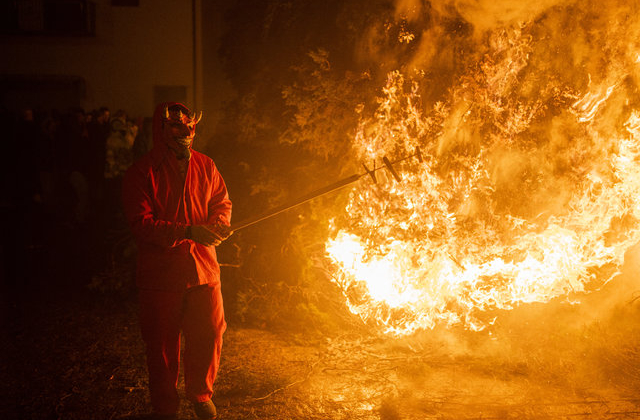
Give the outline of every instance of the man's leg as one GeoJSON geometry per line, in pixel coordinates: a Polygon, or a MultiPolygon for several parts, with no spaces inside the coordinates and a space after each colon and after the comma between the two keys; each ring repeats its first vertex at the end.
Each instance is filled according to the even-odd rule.
{"type": "Polygon", "coordinates": [[[146,344],[146,349],[149,378],[149,388],[152,407],[157,414],[175,414],[179,406],[179,399],[177,388],[179,369],[180,347],[180,323],[183,298],[183,293],[142,290],[139,292],[140,310],[140,320],[142,336],[146,344]]]}
{"type": "Polygon", "coordinates": [[[223,334],[226,328],[220,284],[213,286],[209,285],[192,288],[186,293],[183,317],[183,332],[185,336],[185,343],[184,362],[186,397],[192,402],[204,402],[210,400],[213,394],[213,385],[220,363],[223,334]]]}

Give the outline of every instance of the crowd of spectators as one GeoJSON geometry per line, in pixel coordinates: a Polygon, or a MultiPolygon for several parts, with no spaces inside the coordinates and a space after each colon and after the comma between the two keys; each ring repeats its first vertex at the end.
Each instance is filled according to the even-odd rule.
{"type": "MultiPolygon", "coordinates": [[[[133,161],[151,148],[150,119],[132,119],[121,109],[112,114],[107,107],[89,112],[76,108],[65,112],[25,109],[18,113],[1,110],[0,117],[5,128],[4,139],[5,148],[0,165],[2,176],[0,203],[4,221],[2,236],[3,272],[6,283],[18,282],[26,278],[60,276],[48,269],[54,266],[70,262],[77,273],[88,274],[102,269],[108,258],[108,244],[105,240],[111,231],[121,229],[125,226],[120,206],[120,185],[123,174],[133,161]]],[[[40,278],[39,281],[52,281],[51,278],[40,278]]]]}

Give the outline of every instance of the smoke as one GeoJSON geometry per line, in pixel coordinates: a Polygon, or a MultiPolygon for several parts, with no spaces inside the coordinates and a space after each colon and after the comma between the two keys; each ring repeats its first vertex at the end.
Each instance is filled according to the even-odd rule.
{"type": "Polygon", "coordinates": [[[576,2],[569,0],[516,0],[495,2],[490,0],[437,0],[429,2],[422,0],[397,0],[395,4],[395,18],[404,18],[410,20],[415,20],[429,7],[437,10],[442,14],[450,14],[455,12],[459,14],[480,31],[484,31],[510,25],[514,23],[530,20],[535,18],[549,9],[555,6],[567,4],[576,2]]]}
{"type": "MultiPolygon", "coordinates": [[[[608,74],[622,71],[627,73],[632,69],[628,64],[637,60],[640,26],[638,22],[640,7],[636,2],[625,2],[620,0],[579,2],[564,0],[516,0],[496,2],[489,0],[439,0],[428,2],[421,0],[398,0],[395,4],[394,18],[400,33],[411,32],[415,37],[405,43],[412,43],[411,58],[399,60],[408,72],[415,68],[447,70],[459,73],[466,71],[468,66],[497,50],[509,53],[510,46],[498,35],[502,32],[521,29],[534,40],[534,48],[530,53],[530,65],[538,66],[540,70],[551,70],[562,79],[585,85],[590,77],[597,83],[608,74]]],[[[520,81],[521,88],[535,88],[539,84],[520,81]]],[[[638,78],[638,68],[634,66],[632,78],[638,78]]],[[[379,27],[368,34],[381,35],[379,27]]],[[[395,51],[402,51],[400,38],[395,51]]]]}
{"type": "Polygon", "coordinates": [[[499,28],[534,20],[544,13],[557,6],[561,6],[575,2],[564,0],[511,0],[498,2],[490,0],[455,0],[451,1],[435,1],[431,3],[433,8],[444,14],[453,10],[461,16],[474,27],[474,31],[477,36],[481,36],[485,32],[499,28]]]}
{"type": "Polygon", "coordinates": [[[396,18],[418,23],[415,31],[421,31],[414,53],[405,69],[425,69],[430,75],[423,83],[423,97],[448,103],[450,108],[437,141],[436,154],[441,157],[461,149],[487,150],[492,166],[489,170],[496,186],[514,187],[534,169],[543,180],[537,207],[548,207],[551,213],[563,204],[563,192],[569,190],[577,175],[587,172],[603,161],[597,159],[608,153],[612,140],[623,135],[625,121],[638,102],[638,31],[640,27],[637,5],[618,1],[577,3],[565,1],[494,2],[490,1],[438,1],[427,3],[419,1],[403,0],[396,3],[396,18]],[[451,25],[451,19],[458,19],[471,26],[473,31],[460,30],[465,25],[451,25]],[[433,89],[428,84],[441,85],[437,97],[431,94],[433,89]],[[422,30],[418,27],[425,22],[425,14],[429,15],[427,28],[422,30]],[[553,200],[543,199],[553,192],[553,200]],[[575,113],[582,113],[581,118],[575,119],[575,113]],[[589,128],[583,123],[591,119],[589,128]]]}

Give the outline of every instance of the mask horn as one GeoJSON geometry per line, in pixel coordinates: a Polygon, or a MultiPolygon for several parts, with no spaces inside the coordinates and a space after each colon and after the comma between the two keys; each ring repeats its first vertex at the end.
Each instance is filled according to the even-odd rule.
{"type": "Polygon", "coordinates": [[[195,124],[199,123],[200,119],[201,121],[202,115],[202,111],[200,111],[197,115],[196,119],[195,120],[195,124]]]}
{"type": "Polygon", "coordinates": [[[168,119],[170,118],[169,114],[169,110],[167,106],[165,106],[164,109],[164,113],[165,119],[169,120],[168,119]]]}

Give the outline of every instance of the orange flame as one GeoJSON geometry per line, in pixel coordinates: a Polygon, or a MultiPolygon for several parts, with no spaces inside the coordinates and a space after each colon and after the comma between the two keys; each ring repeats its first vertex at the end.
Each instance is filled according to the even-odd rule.
{"type": "MultiPolygon", "coordinates": [[[[573,87],[541,82],[539,93],[529,100],[513,93],[521,89],[522,73],[530,63],[534,39],[522,27],[495,33],[491,51],[474,71],[463,76],[452,90],[446,103],[436,103],[430,111],[422,112],[419,81],[408,83],[400,71],[390,73],[374,118],[363,120],[352,144],[360,160],[370,162],[386,155],[393,158],[410,155],[417,146],[429,153],[425,163],[409,162],[398,168],[403,182],[387,178],[382,186],[363,183],[354,187],[344,215],[333,221],[334,235],[326,244],[326,252],[336,267],[333,280],[341,287],[351,311],[366,320],[380,324],[387,333],[404,334],[441,325],[461,325],[473,330],[482,330],[495,320],[495,310],[508,310],[525,303],[550,301],[555,298],[573,299],[611,279],[623,263],[625,251],[640,239],[640,111],[624,108],[618,97],[625,94],[622,81],[627,73],[612,73],[599,84],[578,95],[573,87]],[[612,123],[609,114],[624,115],[623,123],[612,123]]],[[[637,63],[638,53],[631,53],[628,63],[637,63]]]]}

